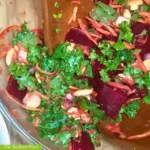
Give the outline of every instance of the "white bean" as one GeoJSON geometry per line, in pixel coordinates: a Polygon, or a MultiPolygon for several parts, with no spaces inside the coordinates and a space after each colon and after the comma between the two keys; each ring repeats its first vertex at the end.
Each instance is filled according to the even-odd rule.
{"type": "Polygon", "coordinates": [[[34,93],[28,92],[30,93],[27,93],[23,100],[23,102],[27,107],[34,108],[38,108],[40,106],[41,102],[41,98],[37,95],[34,93]]]}

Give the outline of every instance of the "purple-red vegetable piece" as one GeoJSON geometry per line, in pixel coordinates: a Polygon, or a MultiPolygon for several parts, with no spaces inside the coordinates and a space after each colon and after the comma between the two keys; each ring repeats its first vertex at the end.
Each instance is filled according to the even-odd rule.
{"type": "Polygon", "coordinates": [[[8,82],[7,89],[8,93],[21,101],[22,101],[25,95],[26,95],[27,89],[22,90],[18,90],[19,85],[18,84],[16,80],[13,78],[11,76],[8,82]]]}
{"type": "Polygon", "coordinates": [[[94,147],[92,142],[91,141],[89,134],[86,132],[82,132],[82,137],[81,135],[80,141],[74,140],[71,141],[71,144],[72,150],[94,150],[94,147]]]}
{"type": "Polygon", "coordinates": [[[126,92],[122,91],[121,89],[115,88],[104,83],[100,83],[98,86],[97,95],[98,93],[97,98],[97,103],[100,104],[101,109],[106,113],[106,115],[112,119],[116,119],[123,104],[125,104],[127,100],[127,96],[126,92]]]}
{"type": "Polygon", "coordinates": [[[65,41],[66,41],[77,44],[84,46],[86,46],[90,48],[97,46],[79,29],[77,28],[71,28],[67,33],[65,37],[65,41]]]}

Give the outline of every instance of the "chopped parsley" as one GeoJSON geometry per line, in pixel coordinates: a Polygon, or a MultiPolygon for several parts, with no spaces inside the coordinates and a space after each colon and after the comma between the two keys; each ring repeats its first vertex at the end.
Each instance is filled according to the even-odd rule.
{"type": "Polygon", "coordinates": [[[59,19],[62,18],[63,14],[61,13],[57,13],[59,14],[53,14],[53,18],[55,19],[59,19]]]}
{"type": "Polygon", "coordinates": [[[58,33],[62,32],[61,31],[61,29],[59,28],[55,28],[55,32],[58,33]]]}
{"type": "Polygon", "coordinates": [[[133,41],[133,34],[130,27],[130,24],[125,21],[121,23],[119,27],[120,28],[119,33],[119,40],[124,40],[130,43],[133,41]]]}
{"type": "Polygon", "coordinates": [[[54,4],[55,9],[56,8],[59,8],[59,3],[56,1],[54,4]]]}
{"type": "Polygon", "coordinates": [[[123,114],[128,116],[128,118],[134,118],[137,114],[137,113],[140,108],[140,100],[135,100],[137,101],[134,101],[130,103],[125,107],[121,108],[121,109],[118,116],[115,120],[112,120],[113,123],[117,123],[122,121],[122,116],[123,114]]]}

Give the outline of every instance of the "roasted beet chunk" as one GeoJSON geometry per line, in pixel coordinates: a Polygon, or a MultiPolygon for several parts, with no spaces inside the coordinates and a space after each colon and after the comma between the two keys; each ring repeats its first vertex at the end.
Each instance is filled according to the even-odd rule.
{"type": "Polygon", "coordinates": [[[71,142],[71,146],[70,150],[94,150],[94,146],[91,141],[89,134],[86,132],[82,132],[82,137],[81,135],[80,141],[76,140],[72,140],[71,142]]]}
{"type": "Polygon", "coordinates": [[[103,83],[100,83],[98,87],[97,94],[98,92],[97,99],[97,103],[99,103],[101,107],[101,109],[105,112],[107,116],[113,119],[115,119],[117,116],[123,104],[125,104],[127,100],[127,94],[120,89],[116,88],[113,87],[103,83]]]}
{"type": "Polygon", "coordinates": [[[21,101],[22,101],[25,95],[26,95],[27,89],[22,90],[18,90],[18,86],[19,86],[17,82],[14,78],[10,77],[9,82],[8,80],[7,90],[9,94],[15,97],[21,101]]]}
{"type": "Polygon", "coordinates": [[[90,48],[95,47],[95,44],[83,33],[80,29],[76,28],[71,28],[66,35],[65,40],[66,41],[67,41],[77,44],[84,46],[86,46],[90,48]]]}
{"type": "Polygon", "coordinates": [[[136,38],[135,46],[136,48],[141,50],[141,54],[140,52],[141,57],[143,60],[148,59],[150,59],[150,43],[149,45],[150,41],[150,26],[146,24],[138,23],[136,23],[132,25],[132,32],[134,33],[134,37],[136,38]],[[139,35],[145,30],[148,32],[146,36],[142,37],[139,35]],[[143,41],[145,42],[142,42],[143,41]]]}

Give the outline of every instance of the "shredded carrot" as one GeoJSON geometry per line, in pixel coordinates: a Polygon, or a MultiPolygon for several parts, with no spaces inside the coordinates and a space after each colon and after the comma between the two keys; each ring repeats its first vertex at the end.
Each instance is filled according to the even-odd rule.
{"type": "Polygon", "coordinates": [[[87,133],[91,134],[95,132],[97,130],[92,129],[91,130],[87,130],[87,133]]]}
{"type": "Polygon", "coordinates": [[[43,71],[45,70],[40,69],[39,64],[36,64],[36,70],[43,74],[49,75],[53,75],[57,73],[55,72],[51,73],[49,72],[43,71]]]}
{"type": "Polygon", "coordinates": [[[128,50],[133,49],[135,48],[135,44],[130,44],[126,42],[123,42],[125,46],[128,50]]]}
{"type": "Polygon", "coordinates": [[[110,40],[108,40],[106,41],[112,45],[116,43],[115,42],[110,40]]]}
{"type": "Polygon", "coordinates": [[[49,97],[46,96],[39,92],[35,90],[34,93],[41,97],[42,98],[46,100],[49,100],[49,97]]]}
{"type": "Polygon", "coordinates": [[[150,5],[150,0],[144,0],[144,2],[148,5],[150,5]]]}
{"type": "Polygon", "coordinates": [[[10,111],[13,116],[18,119],[19,118],[20,118],[19,114],[13,109],[10,111]]]}
{"type": "Polygon", "coordinates": [[[7,52],[12,48],[14,47],[10,44],[8,44],[2,51],[1,53],[0,51],[0,59],[1,59],[6,56],[7,52]]]}
{"type": "Polygon", "coordinates": [[[122,8],[122,5],[112,5],[114,4],[110,5],[112,8],[122,8]]]}
{"type": "Polygon", "coordinates": [[[73,12],[72,18],[73,22],[75,22],[77,17],[78,8],[79,7],[75,6],[73,12]]]}
{"type": "Polygon", "coordinates": [[[78,22],[79,26],[83,32],[85,34],[86,34],[87,37],[97,45],[98,45],[97,41],[95,41],[95,40],[90,34],[87,30],[87,26],[84,24],[82,20],[78,18],[78,22]]]}
{"type": "Polygon", "coordinates": [[[148,23],[147,22],[146,20],[139,19],[136,21],[144,24],[148,23]]]}
{"type": "Polygon", "coordinates": [[[139,52],[135,51],[134,54],[136,57],[138,62],[141,67],[141,68],[145,74],[146,72],[147,74],[147,70],[139,54],[139,52]]]}
{"type": "Polygon", "coordinates": [[[21,33],[22,28],[21,30],[21,26],[15,25],[13,25],[6,28],[6,29],[2,31],[0,35],[0,39],[3,39],[6,33],[12,30],[17,29],[19,33],[20,31],[21,33]]]}
{"type": "Polygon", "coordinates": [[[72,15],[68,22],[68,26],[69,25],[72,23],[73,19],[72,15]]]}
{"type": "Polygon", "coordinates": [[[150,136],[150,130],[149,130],[145,132],[144,133],[131,136],[127,137],[127,139],[131,139],[129,140],[134,139],[140,139],[150,136]]]}
{"type": "Polygon", "coordinates": [[[101,24],[114,36],[118,36],[118,35],[115,30],[116,29],[114,29],[108,25],[107,25],[103,23],[99,22],[99,24],[101,24]]]}
{"type": "Polygon", "coordinates": [[[91,24],[94,28],[99,28],[103,26],[100,24],[95,20],[89,17],[85,17],[91,24]]]}
{"type": "MultiPolygon", "coordinates": [[[[50,100],[48,99],[50,98],[41,93],[36,90],[34,90],[34,93],[41,97],[42,98],[46,100],[50,100]]],[[[31,91],[30,87],[27,87],[28,91],[31,91]]]]}
{"type": "Polygon", "coordinates": [[[97,31],[105,35],[111,35],[111,33],[110,32],[105,30],[101,28],[96,28],[97,31]]]}
{"type": "Polygon", "coordinates": [[[4,91],[9,99],[11,100],[23,108],[27,110],[30,110],[43,112],[43,110],[35,108],[31,108],[26,106],[23,104],[22,104],[17,100],[11,96],[8,92],[6,88],[5,87],[4,91]]]}
{"type": "Polygon", "coordinates": [[[140,10],[139,15],[140,15],[144,17],[150,17],[150,13],[149,12],[141,11],[140,10]]]}
{"type": "Polygon", "coordinates": [[[40,126],[39,125],[40,120],[38,116],[35,116],[34,125],[36,127],[40,126]]]}
{"type": "Polygon", "coordinates": [[[1,42],[0,47],[1,48],[5,47],[6,46],[6,42],[3,38],[2,41],[0,41],[1,42]]]}
{"type": "Polygon", "coordinates": [[[76,5],[73,10],[73,13],[71,17],[68,22],[68,25],[72,23],[72,21],[75,22],[77,18],[78,7],[76,5]]]}
{"type": "Polygon", "coordinates": [[[10,78],[10,74],[9,73],[6,77],[7,82],[8,82],[10,78]]]}
{"type": "Polygon", "coordinates": [[[126,104],[128,104],[134,101],[142,99],[139,97],[135,97],[137,98],[134,98],[127,100],[126,104]]]}
{"type": "Polygon", "coordinates": [[[70,86],[68,87],[72,90],[79,90],[81,89],[74,86],[70,86]]]}
{"type": "Polygon", "coordinates": [[[129,86],[120,84],[115,82],[110,82],[108,83],[110,86],[114,86],[112,87],[123,89],[128,91],[128,94],[131,94],[132,92],[131,88],[129,86]]]}
{"type": "Polygon", "coordinates": [[[28,48],[27,50],[21,43],[17,43],[17,45],[20,51],[21,49],[24,50],[26,52],[28,52],[28,48]]]}
{"type": "Polygon", "coordinates": [[[81,48],[84,52],[85,55],[88,56],[90,55],[90,53],[87,47],[85,46],[81,46],[81,48]]]}
{"type": "Polygon", "coordinates": [[[90,35],[97,38],[101,38],[103,36],[95,34],[94,33],[90,33],[90,35]]]}
{"type": "Polygon", "coordinates": [[[147,35],[146,38],[141,38],[137,39],[137,42],[141,44],[145,44],[147,41],[147,35]]]}
{"type": "Polygon", "coordinates": [[[113,133],[115,133],[119,134],[119,137],[122,138],[126,138],[126,135],[122,132],[120,130],[120,123],[113,125],[106,125],[105,128],[113,133]]]}
{"type": "Polygon", "coordinates": [[[73,4],[81,4],[81,1],[74,0],[70,3],[73,4]]]}

